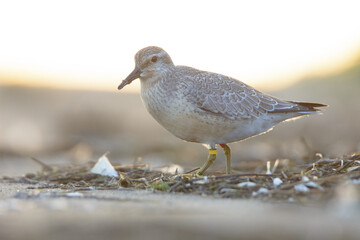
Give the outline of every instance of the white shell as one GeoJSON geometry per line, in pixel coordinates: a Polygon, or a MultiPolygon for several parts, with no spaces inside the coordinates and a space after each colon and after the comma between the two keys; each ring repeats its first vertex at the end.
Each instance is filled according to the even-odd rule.
{"type": "Polygon", "coordinates": [[[111,164],[105,154],[103,156],[99,158],[97,162],[94,166],[90,171],[92,173],[98,174],[104,176],[113,177],[117,177],[119,176],[118,173],[111,164]]]}

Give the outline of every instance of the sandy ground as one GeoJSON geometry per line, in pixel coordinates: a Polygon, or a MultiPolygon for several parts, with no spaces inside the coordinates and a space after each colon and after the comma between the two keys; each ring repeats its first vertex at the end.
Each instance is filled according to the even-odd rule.
{"type": "MultiPolygon", "coordinates": [[[[291,203],[267,203],[256,200],[222,199],[192,195],[160,193],[147,190],[136,190],[121,188],[117,190],[72,192],[60,190],[34,189],[32,185],[2,181],[0,185],[0,239],[173,239],[320,239],[358,239],[360,232],[358,225],[360,218],[359,202],[342,204],[331,202],[325,205],[303,206],[291,203]]],[[[14,173],[14,169],[2,167],[2,175],[14,173]]],[[[28,164],[29,170],[33,170],[36,166],[28,164]]],[[[17,161],[18,165],[22,163],[21,159],[17,161]]],[[[22,167],[24,174],[27,169],[22,167]]]]}

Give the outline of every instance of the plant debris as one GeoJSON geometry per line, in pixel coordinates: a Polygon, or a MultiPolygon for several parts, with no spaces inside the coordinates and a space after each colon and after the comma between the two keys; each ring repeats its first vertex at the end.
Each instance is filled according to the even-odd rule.
{"type": "Polygon", "coordinates": [[[270,161],[262,168],[262,172],[224,175],[223,173],[216,173],[200,176],[190,171],[184,174],[180,174],[176,171],[172,173],[162,170],[151,169],[148,164],[117,165],[113,166],[118,175],[113,177],[99,175],[91,172],[94,162],[90,162],[81,165],[49,166],[35,159],[43,166],[43,170],[35,174],[31,173],[16,178],[3,177],[2,181],[26,183],[31,184],[30,189],[56,189],[71,190],[81,197],[81,191],[102,190],[115,190],[121,188],[150,189],[154,191],[159,191],[172,193],[197,194],[204,196],[231,198],[241,198],[248,199],[253,198],[268,201],[307,203],[330,200],[336,193],[336,187],[342,184],[353,184],[360,190],[360,153],[356,153],[336,159],[324,158],[320,153],[316,156],[321,158],[311,164],[300,167],[289,164],[290,160],[286,160],[284,165],[278,159],[270,172],[270,161]]]}

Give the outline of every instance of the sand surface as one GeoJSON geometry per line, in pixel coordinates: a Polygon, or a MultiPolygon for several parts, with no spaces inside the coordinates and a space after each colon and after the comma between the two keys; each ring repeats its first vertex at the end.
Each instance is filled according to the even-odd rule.
{"type": "MultiPolygon", "coordinates": [[[[257,200],[225,199],[190,195],[155,192],[150,190],[137,190],[121,188],[117,190],[68,191],[50,189],[33,189],[34,185],[18,183],[9,183],[3,180],[0,184],[0,239],[173,239],[358,239],[360,232],[358,225],[360,218],[358,202],[328,203],[324,205],[304,206],[292,203],[270,203],[257,200]]],[[[6,175],[7,169],[2,167],[2,175],[6,175]]],[[[37,167],[29,165],[29,171],[37,167]]],[[[8,168],[9,175],[14,169],[8,168]]],[[[21,164],[23,160],[18,160],[16,164],[21,164]]],[[[27,169],[22,168],[25,174],[27,169]]]]}

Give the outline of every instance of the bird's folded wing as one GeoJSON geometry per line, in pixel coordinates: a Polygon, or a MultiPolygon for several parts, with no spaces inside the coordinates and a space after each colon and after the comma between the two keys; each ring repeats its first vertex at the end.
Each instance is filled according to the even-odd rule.
{"type": "Polygon", "coordinates": [[[201,110],[211,112],[215,114],[220,114],[231,119],[257,117],[264,113],[279,112],[291,112],[297,107],[296,103],[281,100],[262,93],[247,85],[235,79],[218,74],[199,71],[196,77],[186,78],[184,82],[186,89],[186,97],[197,106],[201,110]]]}

